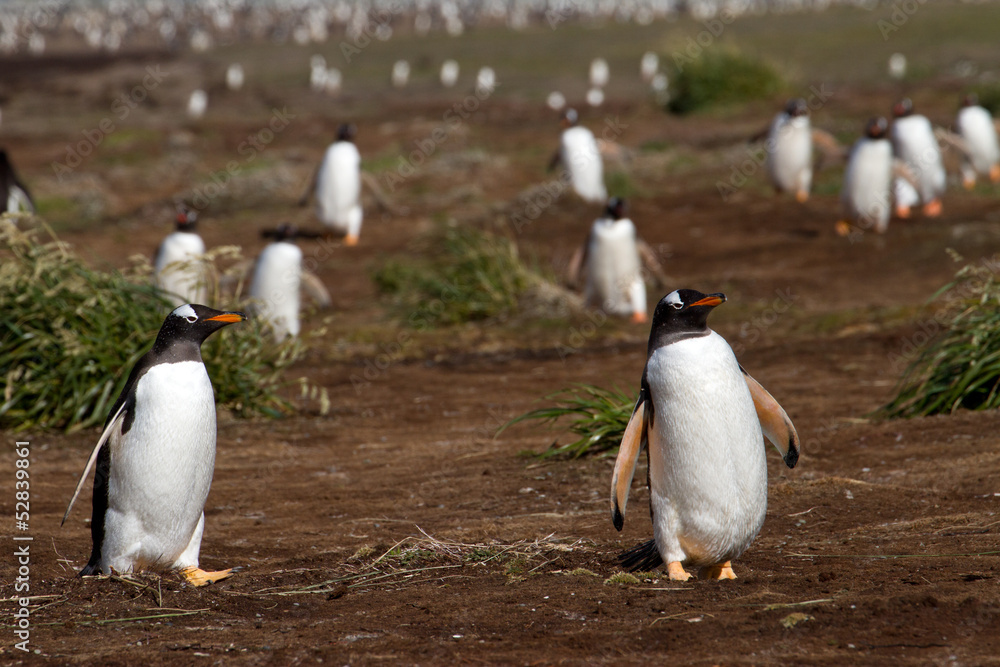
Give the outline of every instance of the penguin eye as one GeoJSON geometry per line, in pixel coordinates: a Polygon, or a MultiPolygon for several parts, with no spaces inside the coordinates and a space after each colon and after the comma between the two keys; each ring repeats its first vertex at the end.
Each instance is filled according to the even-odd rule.
{"type": "Polygon", "coordinates": [[[189,323],[194,323],[198,321],[198,320],[197,316],[191,315],[190,316],[186,316],[184,319],[189,323]]]}
{"type": "Polygon", "coordinates": [[[683,308],[683,304],[681,303],[670,303],[671,307],[677,310],[679,310],[683,308]]]}

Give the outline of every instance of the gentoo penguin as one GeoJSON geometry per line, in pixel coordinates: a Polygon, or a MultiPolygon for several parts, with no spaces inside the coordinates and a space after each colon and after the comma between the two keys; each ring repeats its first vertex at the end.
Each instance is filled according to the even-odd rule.
{"type": "Polygon", "coordinates": [[[568,108],[562,115],[562,122],[564,129],[561,136],[559,149],[549,165],[551,171],[561,162],[566,170],[570,183],[577,194],[586,201],[593,203],[604,203],[608,197],[603,178],[603,167],[602,160],[595,137],[589,129],[578,125],[578,115],[576,109],[568,108]]]}
{"type": "Polygon", "coordinates": [[[843,235],[848,233],[852,224],[864,229],[871,229],[880,234],[886,231],[891,213],[891,192],[893,169],[893,152],[891,143],[887,137],[888,123],[884,116],[868,120],[864,136],[856,141],[851,150],[844,176],[841,199],[845,220],[838,223],[837,231],[843,235]]]}
{"type": "Polygon", "coordinates": [[[775,117],[768,131],[765,162],[768,176],[777,192],[793,192],[798,202],[806,202],[809,197],[813,170],[813,140],[807,104],[802,98],[789,100],[784,110],[775,117]]]}
{"type": "Polygon", "coordinates": [[[967,152],[963,157],[961,168],[963,184],[967,190],[975,185],[977,174],[987,175],[993,183],[1000,182],[1000,143],[998,139],[997,128],[993,118],[988,110],[978,104],[978,97],[974,94],[969,94],[963,99],[962,106],[957,116],[955,125],[957,134],[962,138],[967,146],[967,152]]]}
{"type": "Polygon", "coordinates": [[[89,563],[80,571],[81,576],[149,570],[178,569],[188,582],[200,586],[226,578],[232,571],[207,572],[199,568],[199,553],[204,527],[204,507],[212,480],[216,448],[216,409],[213,388],[199,350],[206,338],[223,327],[247,319],[243,313],[218,311],[202,305],[185,304],[175,309],[166,318],[150,351],[137,361],[112,409],[64,516],[64,522],[96,460],[91,531],[93,547],[89,563]]]}
{"type": "Polygon", "coordinates": [[[730,563],[749,546],[764,522],[767,499],[767,474],[763,437],[767,437],[781,452],[787,467],[793,467],[799,458],[799,438],[786,413],[764,388],[743,370],[726,340],[707,327],[707,318],[712,309],[726,300],[723,294],[706,294],[683,288],[661,298],[654,312],[639,396],[621,443],[612,479],[611,498],[612,523],[620,531],[623,525],[628,493],[642,446],[648,446],[648,478],[654,539],[627,552],[621,558],[624,566],[647,570],[666,562],[671,580],[688,580],[684,565],[700,566],[702,578],[736,578],[730,563]]]}
{"type": "Polygon", "coordinates": [[[296,238],[304,235],[293,225],[282,223],[276,230],[262,232],[263,236],[275,239],[261,253],[256,262],[249,292],[251,299],[250,309],[256,316],[270,324],[275,339],[279,342],[289,336],[296,337],[300,331],[300,312],[301,302],[300,291],[304,286],[312,298],[322,307],[330,306],[330,296],[318,278],[302,268],[302,251],[294,242],[296,238]]]}
{"type": "Polygon", "coordinates": [[[945,189],[946,177],[939,146],[930,122],[926,117],[913,112],[912,102],[908,99],[904,99],[894,105],[892,110],[894,118],[890,134],[895,155],[906,164],[917,180],[919,186],[913,193],[907,190],[905,181],[897,179],[895,187],[896,199],[896,214],[901,218],[909,218],[915,194],[923,205],[923,212],[931,218],[940,215],[942,206],[940,198],[945,189]]]}
{"type": "MultiPolygon", "coordinates": [[[[317,202],[317,216],[323,224],[345,235],[344,244],[351,247],[358,243],[363,216],[361,201],[361,159],[359,151],[353,142],[356,135],[356,127],[352,124],[343,124],[338,129],[337,140],[328,147],[321,164],[315,175],[310,191],[314,190],[317,202]]],[[[310,194],[308,190],[299,203],[304,206],[308,203],[310,194]]]]}
{"type": "MultiPolygon", "coordinates": [[[[584,294],[585,303],[611,314],[631,317],[633,322],[645,322],[647,318],[646,289],[643,278],[640,254],[644,251],[652,255],[647,246],[638,239],[634,223],[625,215],[626,203],[624,199],[614,197],[609,200],[603,216],[594,222],[588,238],[571,259],[569,271],[569,283],[575,286],[581,266],[586,265],[587,279],[584,294]]],[[[655,264],[654,272],[660,270],[654,256],[650,258],[655,264]]]]}
{"type": "Polygon", "coordinates": [[[205,244],[196,231],[197,219],[197,212],[181,205],[177,211],[175,231],[166,237],[158,248],[154,263],[154,283],[168,294],[168,299],[176,306],[188,303],[200,303],[206,300],[207,289],[204,268],[200,260],[205,253],[205,244]]]}
{"type": "Polygon", "coordinates": [[[200,120],[204,115],[207,109],[208,99],[207,93],[201,89],[196,89],[191,94],[188,101],[187,112],[188,117],[193,120],[200,120]]]}
{"type": "Polygon", "coordinates": [[[22,212],[34,213],[35,209],[33,200],[28,190],[18,177],[11,163],[5,150],[0,150],[0,207],[0,213],[9,212],[13,213],[22,212]]]}

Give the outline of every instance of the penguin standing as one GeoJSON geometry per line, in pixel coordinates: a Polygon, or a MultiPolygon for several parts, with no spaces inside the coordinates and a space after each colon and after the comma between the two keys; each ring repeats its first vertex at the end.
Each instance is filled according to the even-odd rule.
{"type": "Polygon", "coordinates": [[[203,264],[200,261],[205,252],[205,243],[196,231],[197,219],[197,212],[182,206],[178,210],[176,218],[176,231],[167,236],[158,248],[154,263],[154,283],[168,294],[168,299],[176,306],[188,303],[200,303],[206,300],[207,288],[203,264]]]}
{"type": "Polygon", "coordinates": [[[19,179],[11,163],[5,150],[0,150],[0,207],[0,213],[9,212],[14,213],[21,212],[34,213],[35,209],[33,200],[27,188],[19,179]]]}
{"type": "Polygon", "coordinates": [[[199,587],[225,578],[233,571],[207,572],[199,568],[199,555],[204,526],[204,507],[212,480],[216,449],[216,409],[213,388],[201,356],[201,344],[213,333],[226,326],[247,319],[243,313],[218,311],[202,305],[184,304],[168,314],[150,351],[136,363],[108,418],[64,516],[64,522],[96,460],[91,531],[93,543],[92,555],[80,576],[151,570],[178,569],[187,581],[199,587]]]}
{"type": "Polygon", "coordinates": [[[577,194],[586,201],[593,203],[604,203],[608,197],[604,183],[602,158],[593,133],[588,129],[578,125],[578,112],[570,107],[562,114],[562,122],[564,129],[561,136],[559,149],[549,165],[551,171],[561,162],[566,170],[570,183],[577,194]]]}
{"type": "Polygon", "coordinates": [[[857,140],[851,150],[841,192],[841,202],[846,220],[838,224],[838,232],[844,235],[848,232],[852,223],[863,229],[871,229],[880,234],[886,231],[891,213],[891,192],[893,169],[893,152],[891,143],[887,137],[888,123],[884,117],[870,119],[866,125],[865,136],[857,140]]]}
{"type": "Polygon", "coordinates": [[[962,107],[957,116],[955,125],[957,133],[964,141],[967,147],[967,152],[963,157],[961,167],[963,184],[966,189],[971,189],[975,184],[978,174],[987,175],[993,183],[1000,182],[1000,144],[998,140],[997,127],[989,111],[980,105],[976,94],[969,94],[963,100],[962,107]]]}
{"type": "Polygon", "coordinates": [[[315,276],[303,270],[302,264],[303,252],[294,242],[301,234],[295,226],[285,223],[273,231],[264,232],[263,236],[274,238],[273,242],[263,249],[256,262],[249,292],[252,299],[250,309],[261,319],[270,323],[275,340],[279,342],[289,336],[296,337],[300,332],[301,287],[305,286],[322,308],[330,305],[330,296],[315,276]]]}
{"type": "Polygon", "coordinates": [[[700,566],[702,578],[735,578],[730,562],[745,551],[764,523],[767,500],[767,474],[763,437],[767,437],[781,452],[787,467],[794,467],[799,457],[799,438],[787,415],[766,390],[743,370],[727,342],[707,326],[707,318],[713,308],[725,301],[725,296],[681,288],[660,299],[654,313],[639,397],[624,435],[613,474],[611,493],[612,524],[621,531],[628,493],[642,446],[648,446],[648,478],[655,539],[626,552],[621,561],[627,568],[647,570],[666,562],[671,580],[688,580],[684,565],[700,566]]]}
{"type": "MultiPolygon", "coordinates": [[[[361,159],[359,151],[353,142],[357,131],[353,124],[345,124],[338,128],[337,141],[330,145],[314,178],[313,185],[309,190],[314,190],[317,202],[317,215],[323,224],[345,235],[344,244],[350,246],[355,246],[358,242],[363,216],[361,201],[361,159]]],[[[311,193],[307,192],[300,200],[300,205],[307,205],[311,193]]]]}
{"type": "Polygon", "coordinates": [[[912,102],[908,99],[904,99],[893,106],[894,119],[890,133],[895,155],[907,165],[917,180],[918,186],[915,190],[900,178],[896,179],[894,190],[896,197],[896,214],[901,218],[908,218],[911,213],[911,206],[922,202],[924,214],[930,217],[940,216],[942,207],[940,198],[945,189],[946,177],[939,146],[930,122],[925,116],[914,113],[912,102]]]}
{"type": "Polygon", "coordinates": [[[646,289],[642,272],[642,263],[652,264],[650,271],[659,277],[660,267],[649,248],[637,236],[635,225],[625,214],[626,204],[624,199],[613,197],[608,202],[604,215],[594,222],[587,240],[571,259],[569,271],[569,283],[575,286],[581,266],[586,266],[587,278],[584,294],[585,303],[611,314],[630,317],[636,323],[646,322],[647,316],[646,289]]]}
{"type": "Polygon", "coordinates": [[[804,202],[809,198],[812,176],[813,140],[807,104],[802,98],[789,100],[784,110],[775,117],[767,134],[766,167],[769,178],[777,192],[794,192],[797,201],[804,202]]]}

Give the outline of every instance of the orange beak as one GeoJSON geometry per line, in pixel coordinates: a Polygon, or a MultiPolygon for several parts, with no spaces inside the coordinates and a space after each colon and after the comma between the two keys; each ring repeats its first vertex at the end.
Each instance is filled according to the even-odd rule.
{"type": "Polygon", "coordinates": [[[207,319],[206,321],[218,321],[228,323],[235,323],[247,320],[247,316],[241,312],[228,312],[207,319]]]}
{"type": "Polygon", "coordinates": [[[689,305],[689,307],[702,306],[717,306],[726,301],[726,298],[724,294],[719,293],[715,294],[709,295],[689,305]]]}

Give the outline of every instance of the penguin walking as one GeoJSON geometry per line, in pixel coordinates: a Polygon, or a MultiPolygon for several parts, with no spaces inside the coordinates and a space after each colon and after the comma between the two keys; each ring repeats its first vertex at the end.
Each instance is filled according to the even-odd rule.
{"type": "Polygon", "coordinates": [[[838,233],[845,234],[849,232],[851,223],[863,229],[871,229],[880,234],[886,232],[891,212],[891,191],[893,168],[893,149],[887,135],[888,121],[883,117],[871,119],[866,126],[865,135],[856,141],[851,150],[841,192],[841,202],[846,220],[838,224],[838,233]]]}
{"type": "Polygon", "coordinates": [[[0,207],[0,213],[8,212],[13,213],[23,212],[34,213],[35,209],[33,200],[27,188],[19,179],[5,150],[0,150],[0,207]]]}
{"type": "Polygon", "coordinates": [[[317,202],[317,216],[323,224],[345,235],[344,244],[352,247],[358,243],[363,216],[361,201],[361,159],[359,151],[353,142],[356,135],[356,127],[352,124],[343,124],[338,129],[337,140],[328,147],[310,188],[298,203],[304,207],[309,201],[310,193],[314,191],[317,202]]]}
{"type": "Polygon", "coordinates": [[[201,356],[201,345],[214,331],[247,318],[243,313],[218,311],[202,305],[183,304],[167,316],[150,351],[137,361],[112,409],[62,520],[64,524],[91,468],[96,464],[91,531],[93,546],[89,563],[80,571],[81,576],[151,570],[179,570],[187,581],[199,587],[231,576],[231,569],[210,573],[199,568],[199,552],[204,529],[204,507],[212,480],[216,449],[216,409],[213,388],[201,356]]]}
{"type": "Polygon", "coordinates": [[[158,248],[154,262],[154,283],[165,292],[174,306],[178,306],[188,303],[200,303],[206,300],[207,288],[204,268],[200,260],[205,253],[205,243],[196,231],[197,223],[197,212],[183,206],[178,209],[176,217],[176,230],[165,238],[158,248]]]}
{"type": "Polygon", "coordinates": [[[580,270],[585,265],[587,276],[584,297],[586,304],[601,309],[610,314],[629,317],[636,323],[646,322],[647,318],[646,288],[643,276],[643,263],[657,278],[663,280],[659,264],[651,250],[637,235],[635,225],[626,215],[626,200],[614,197],[609,200],[603,216],[594,222],[587,240],[577,251],[571,260],[569,270],[569,282],[572,287],[577,283],[580,270]]]}
{"type": "Polygon", "coordinates": [[[901,218],[910,218],[912,206],[919,202],[923,205],[923,213],[930,217],[938,217],[942,211],[941,196],[945,190],[946,176],[939,145],[930,121],[925,116],[914,113],[912,102],[908,99],[904,99],[893,106],[894,119],[890,133],[895,155],[906,164],[916,178],[918,185],[915,189],[902,179],[896,179],[894,190],[896,197],[896,215],[901,218]]]}
{"type": "Polygon", "coordinates": [[[681,289],[664,296],[655,307],[639,397],[624,435],[613,474],[611,493],[612,524],[621,531],[630,486],[642,446],[648,446],[648,476],[654,539],[623,554],[622,564],[635,570],[647,570],[666,562],[671,580],[688,580],[685,565],[700,567],[701,578],[736,578],[730,563],[745,551],[764,523],[767,500],[767,473],[763,440],[765,436],[779,449],[787,466],[793,468],[799,457],[798,435],[784,410],[740,365],[728,343],[706,325],[711,310],[726,300],[724,295],[681,289]]]}
{"type": "Polygon", "coordinates": [[[993,183],[1000,182],[1000,142],[998,136],[996,123],[988,110],[979,105],[978,98],[975,94],[969,94],[964,99],[955,123],[956,132],[964,141],[967,149],[962,159],[961,170],[963,185],[967,189],[974,187],[978,175],[988,176],[993,183]]]}
{"type": "Polygon", "coordinates": [[[595,137],[589,129],[578,125],[578,112],[570,107],[562,114],[562,124],[565,129],[561,135],[559,149],[549,165],[550,172],[561,162],[566,170],[569,181],[575,192],[587,202],[603,204],[607,198],[607,192],[604,184],[602,159],[595,137]]]}
{"type": "Polygon", "coordinates": [[[303,235],[295,226],[285,223],[273,231],[266,231],[263,235],[274,239],[261,253],[257,259],[249,291],[251,298],[250,310],[258,317],[270,324],[274,338],[279,342],[290,336],[297,337],[301,330],[300,317],[301,302],[300,291],[304,286],[321,307],[328,307],[331,301],[328,292],[314,275],[303,270],[302,264],[303,252],[295,243],[295,239],[303,235]]]}
{"type": "Polygon", "coordinates": [[[801,97],[788,101],[783,111],[776,115],[768,129],[754,137],[755,141],[766,137],[765,168],[770,181],[777,192],[793,192],[797,201],[805,203],[809,198],[814,169],[813,152],[814,144],[820,148],[822,157],[843,158],[843,150],[834,137],[827,132],[811,127],[808,104],[801,97]]]}

